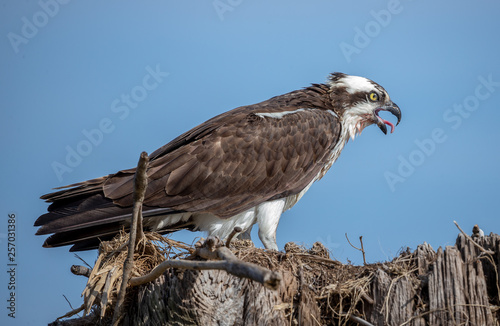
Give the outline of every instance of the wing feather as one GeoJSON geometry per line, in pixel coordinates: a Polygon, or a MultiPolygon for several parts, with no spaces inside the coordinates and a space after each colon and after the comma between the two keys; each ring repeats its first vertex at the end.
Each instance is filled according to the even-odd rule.
{"type": "MultiPolygon", "coordinates": [[[[229,120],[209,128],[201,128],[203,135],[196,134],[195,140],[175,148],[172,152],[156,156],[148,172],[149,184],[154,188],[146,193],[145,204],[185,211],[198,211],[202,208],[220,217],[228,217],[254,206],[271,198],[298,193],[315,178],[338,139],[340,131],[340,124],[334,116],[321,109],[306,109],[277,118],[267,117],[258,117],[252,112],[243,112],[231,115],[229,120]]],[[[131,205],[131,196],[134,176],[121,173],[107,179],[104,185],[104,194],[122,205],[131,205]]],[[[282,108],[286,111],[294,108],[282,108]]]]}
{"type": "MultiPolygon", "coordinates": [[[[312,108],[307,102],[299,101],[293,102],[295,96],[285,95],[251,106],[241,107],[213,118],[183,134],[151,154],[148,172],[148,185],[144,203],[151,212],[150,217],[182,211],[193,212],[208,212],[223,218],[228,218],[268,200],[280,198],[298,193],[314,180],[326,164],[330,154],[340,137],[341,122],[324,108],[312,108]],[[260,116],[260,112],[287,112],[273,116],[260,116]]],[[[41,197],[52,203],[47,214],[41,216],[34,225],[42,226],[38,233],[60,233],[49,240],[49,246],[71,243],[71,237],[78,235],[78,249],[94,243],[92,239],[99,236],[99,225],[103,226],[103,237],[108,235],[130,217],[135,169],[129,169],[110,175],[69,186],[65,189],[41,197]],[[96,195],[99,199],[89,199],[96,195]]]]}

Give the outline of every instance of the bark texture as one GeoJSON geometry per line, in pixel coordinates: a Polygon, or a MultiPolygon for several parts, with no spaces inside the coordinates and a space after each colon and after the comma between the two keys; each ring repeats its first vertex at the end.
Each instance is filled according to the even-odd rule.
{"type": "Polygon", "coordinates": [[[286,324],[283,313],[272,308],[281,302],[277,292],[267,289],[260,284],[233,276],[224,271],[189,271],[179,272],[170,270],[155,281],[140,289],[136,295],[133,306],[125,320],[131,325],[282,325],[286,324]]]}
{"type": "MultiPolygon", "coordinates": [[[[253,262],[260,261],[263,266],[281,273],[283,282],[277,291],[267,289],[260,284],[228,274],[224,271],[183,271],[170,269],[157,280],[129,292],[127,297],[129,308],[123,321],[124,325],[359,325],[354,319],[358,318],[373,325],[500,325],[499,279],[500,237],[494,234],[473,239],[482,249],[473,244],[471,240],[460,234],[455,245],[435,250],[425,242],[412,252],[408,250],[392,261],[362,266],[343,265],[329,260],[324,247],[317,243],[311,250],[285,248],[286,253],[267,252],[255,248],[244,255],[237,251],[240,259],[253,262]]],[[[59,322],[59,325],[75,325],[70,321],[59,322]]]]}

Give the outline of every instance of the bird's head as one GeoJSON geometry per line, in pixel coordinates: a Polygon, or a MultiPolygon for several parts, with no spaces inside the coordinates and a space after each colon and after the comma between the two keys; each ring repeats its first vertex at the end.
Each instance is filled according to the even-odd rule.
{"type": "Polygon", "coordinates": [[[394,124],[380,117],[378,112],[387,111],[393,114],[397,119],[397,126],[401,119],[401,113],[400,109],[390,98],[385,89],[376,83],[364,77],[352,76],[341,73],[334,73],[329,77],[329,82],[331,89],[331,98],[336,112],[342,119],[348,130],[349,136],[353,139],[358,134],[367,126],[375,123],[386,135],[387,131],[387,125],[391,127],[391,134],[394,130],[394,124]]]}

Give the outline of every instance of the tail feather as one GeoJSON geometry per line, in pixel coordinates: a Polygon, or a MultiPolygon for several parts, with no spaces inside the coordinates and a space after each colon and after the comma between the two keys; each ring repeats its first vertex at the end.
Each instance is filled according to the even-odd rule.
{"type": "MultiPolygon", "coordinates": [[[[44,247],[55,247],[73,245],[70,251],[77,251],[98,248],[100,241],[110,240],[123,229],[128,230],[133,209],[131,200],[123,200],[133,195],[133,173],[135,169],[129,169],[110,175],[58,188],[59,190],[40,197],[49,203],[48,212],[42,215],[35,221],[34,226],[39,227],[36,234],[41,235],[52,234],[45,240],[44,247]],[[105,182],[111,178],[116,178],[108,186],[105,182]]],[[[182,228],[194,228],[185,220],[178,223],[173,221],[173,225],[164,225],[170,229],[156,230],[161,219],[167,215],[181,212],[169,208],[143,205],[144,229],[151,231],[159,231],[163,233],[172,232],[182,228]]],[[[161,193],[163,187],[154,188],[161,193]]]]}
{"type": "Polygon", "coordinates": [[[75,200],[75,198],[84,196],[87,197],[90,195],[102,192],[102,185],[105,180],[111,175],[106,176],[90,180],[61,187],[55,188],[56,189],[64,189],[59,191],[53,192],[39,197],[47,202],[53,203],[58,201],[63,203],[65,199],[75,200]]]}
{"type": "Polygon", "coordinates": [[[63,205],[56,208],[49,208],[49,212],[39,217],[35,222],[34,226],[42,226],[36,234],[44,234],[56,232],[67,231],[72,229],[108,223],[110,218],[114,218],[114,220],[120,220],[125,218],[131,214],[132,208],[122,208],[113,204],[112,200],[105,198],[102,193],[86,198],[80,198],[72,203],[68,202],[63,205]]]}
{"type": "Polygon", "coordinates": [[[119,222],[115,222],[102,226],[103,225],[96,227],[96,226],[68,231],[59,232],[52,235],[47,238],[42,246],[47,248],[54,247],[58,247],[62,246],[80,244],[94,239],[99,243],[100,239],[106,239],[114,237],[123,227],[119,222]]]}
{"type": "MultiPolygon", "coordinates": [[[[130,227],[130,216],[118,221],[111,219],[104,220],[100,225],[94,225],[87,227],[80,227],[69,230],[65,230],[60,229],[46,239],[42,247],[48,247],[46,248],[73,245],[69,251],[78,251],[94,249],[98,248],[101,241],[107,241],[111,239],[122,230],[129,231],[130,227]]],[[[146,211],[144,214],[144,229],[148,231],[153,231],[156,224],[154,217],[163,216],[169,213],[145,207],[146,211]]],[[[179,221],[169,226],[169,229],[155,230],[161,234],[170,233],[183,229],[194,230],[194,225],[189,221],[179,221]]]]}
{"type": "MultiPolygon", "coordinates": [[[[94,209],[71,215],[63,215],[58,218],[51,216],[47,217],[47,219],[52,219],[52,221],[42,225],[38,230],[36,234],[38,235],[76,230],[89,227],[103,225],[114,222],[120,222],[129,220],[132,213],[132,208],[122,208],[111,204],[107,207],[94,209]]],[[[50,214],[58,214],[56,213],[47,213],[50,214]]]]}
{"type": "MultiPolygon", "coordinates": [[[[122,229],[128,230],[132,213],[133,207],[122,207],[115,204],[112,199],[106,198],[102,190],[97,191],[98,187],[93,185],[85,190],[80,189],[79,187],[87,187],[89,183],[76,184],[77,188],[74,188],[43,196],[41,197],[52,203],[48,208],[48,212],[42,215],[35,221],[34,226],[40,227],[35,234],[39,235],[52,234],[45,240],[44,247],[56,247],[68,245],[73,245],[70,251],[87,250],[97,248],[100,242],[112,239],[122,229]]],[[[157,224],[155,217],[168,215],[177,212],[169,208],[153,207],[143,205],[144,227],[148,230],[153,230],[157,224]]],[[[176,231],[173,228],[170,232],[176,231]]]]}
{"type": "Polygon", "coordinates": [[[83,251],[87,250],[98,249],[101,242],[104,241],[110,241],[115,236],[113,235],[107,235],[98,238],[94,238],[86,240],[81,241],[74,244],[69,250],[71,252],[83,251]]]}
{"type": "Polygon", "coordinates": [[[94,209],[107,207],[114,206],[111,200],[104,197],[102,193],[90,196],[73,198],[73,200],[69,199],[53,202],[48,208],[48,213],[42,215],[35,221],[34,226],[41,226],[49,223],[55,220],[62,218],[94,209]]]}

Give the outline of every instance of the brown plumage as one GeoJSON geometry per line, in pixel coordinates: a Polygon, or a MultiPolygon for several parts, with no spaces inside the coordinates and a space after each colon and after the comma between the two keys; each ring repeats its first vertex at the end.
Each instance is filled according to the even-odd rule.
{"type": "MultiPolygon", "coordinates": [[[[342,96],[346,92],[326,84],[315,84],[307,88],[272,98],[261,103],[237,108],[210,119],[176,138],[151,154],[148,172],[148,186],[144,201],[144,226],[148,229],[158,229],[158,220],[168,216],[183,216],[182,220],[156,231],[167,232],[180,228],[199,229],[191,214],[209,214],[221,219],[228,219],[266,202],[298,195],[305,188],[323,175],[322,170],[333,163],[332,154],[339,143],[342,131],[342,116],[353,94],[342,96]]],[[[132,194],[135,169],[129,169],[103,177],[63,187],[59,191],[40,197],[51,203],[46,214],[39,217],[34,225],[39,227],[37,234],[56,233],[47,239],[44,245],[48,247],[73,244],[72,250],[95,248],[99,239],[106,239],[111,237],[127,224],[132,210],[132,194]]]]}

